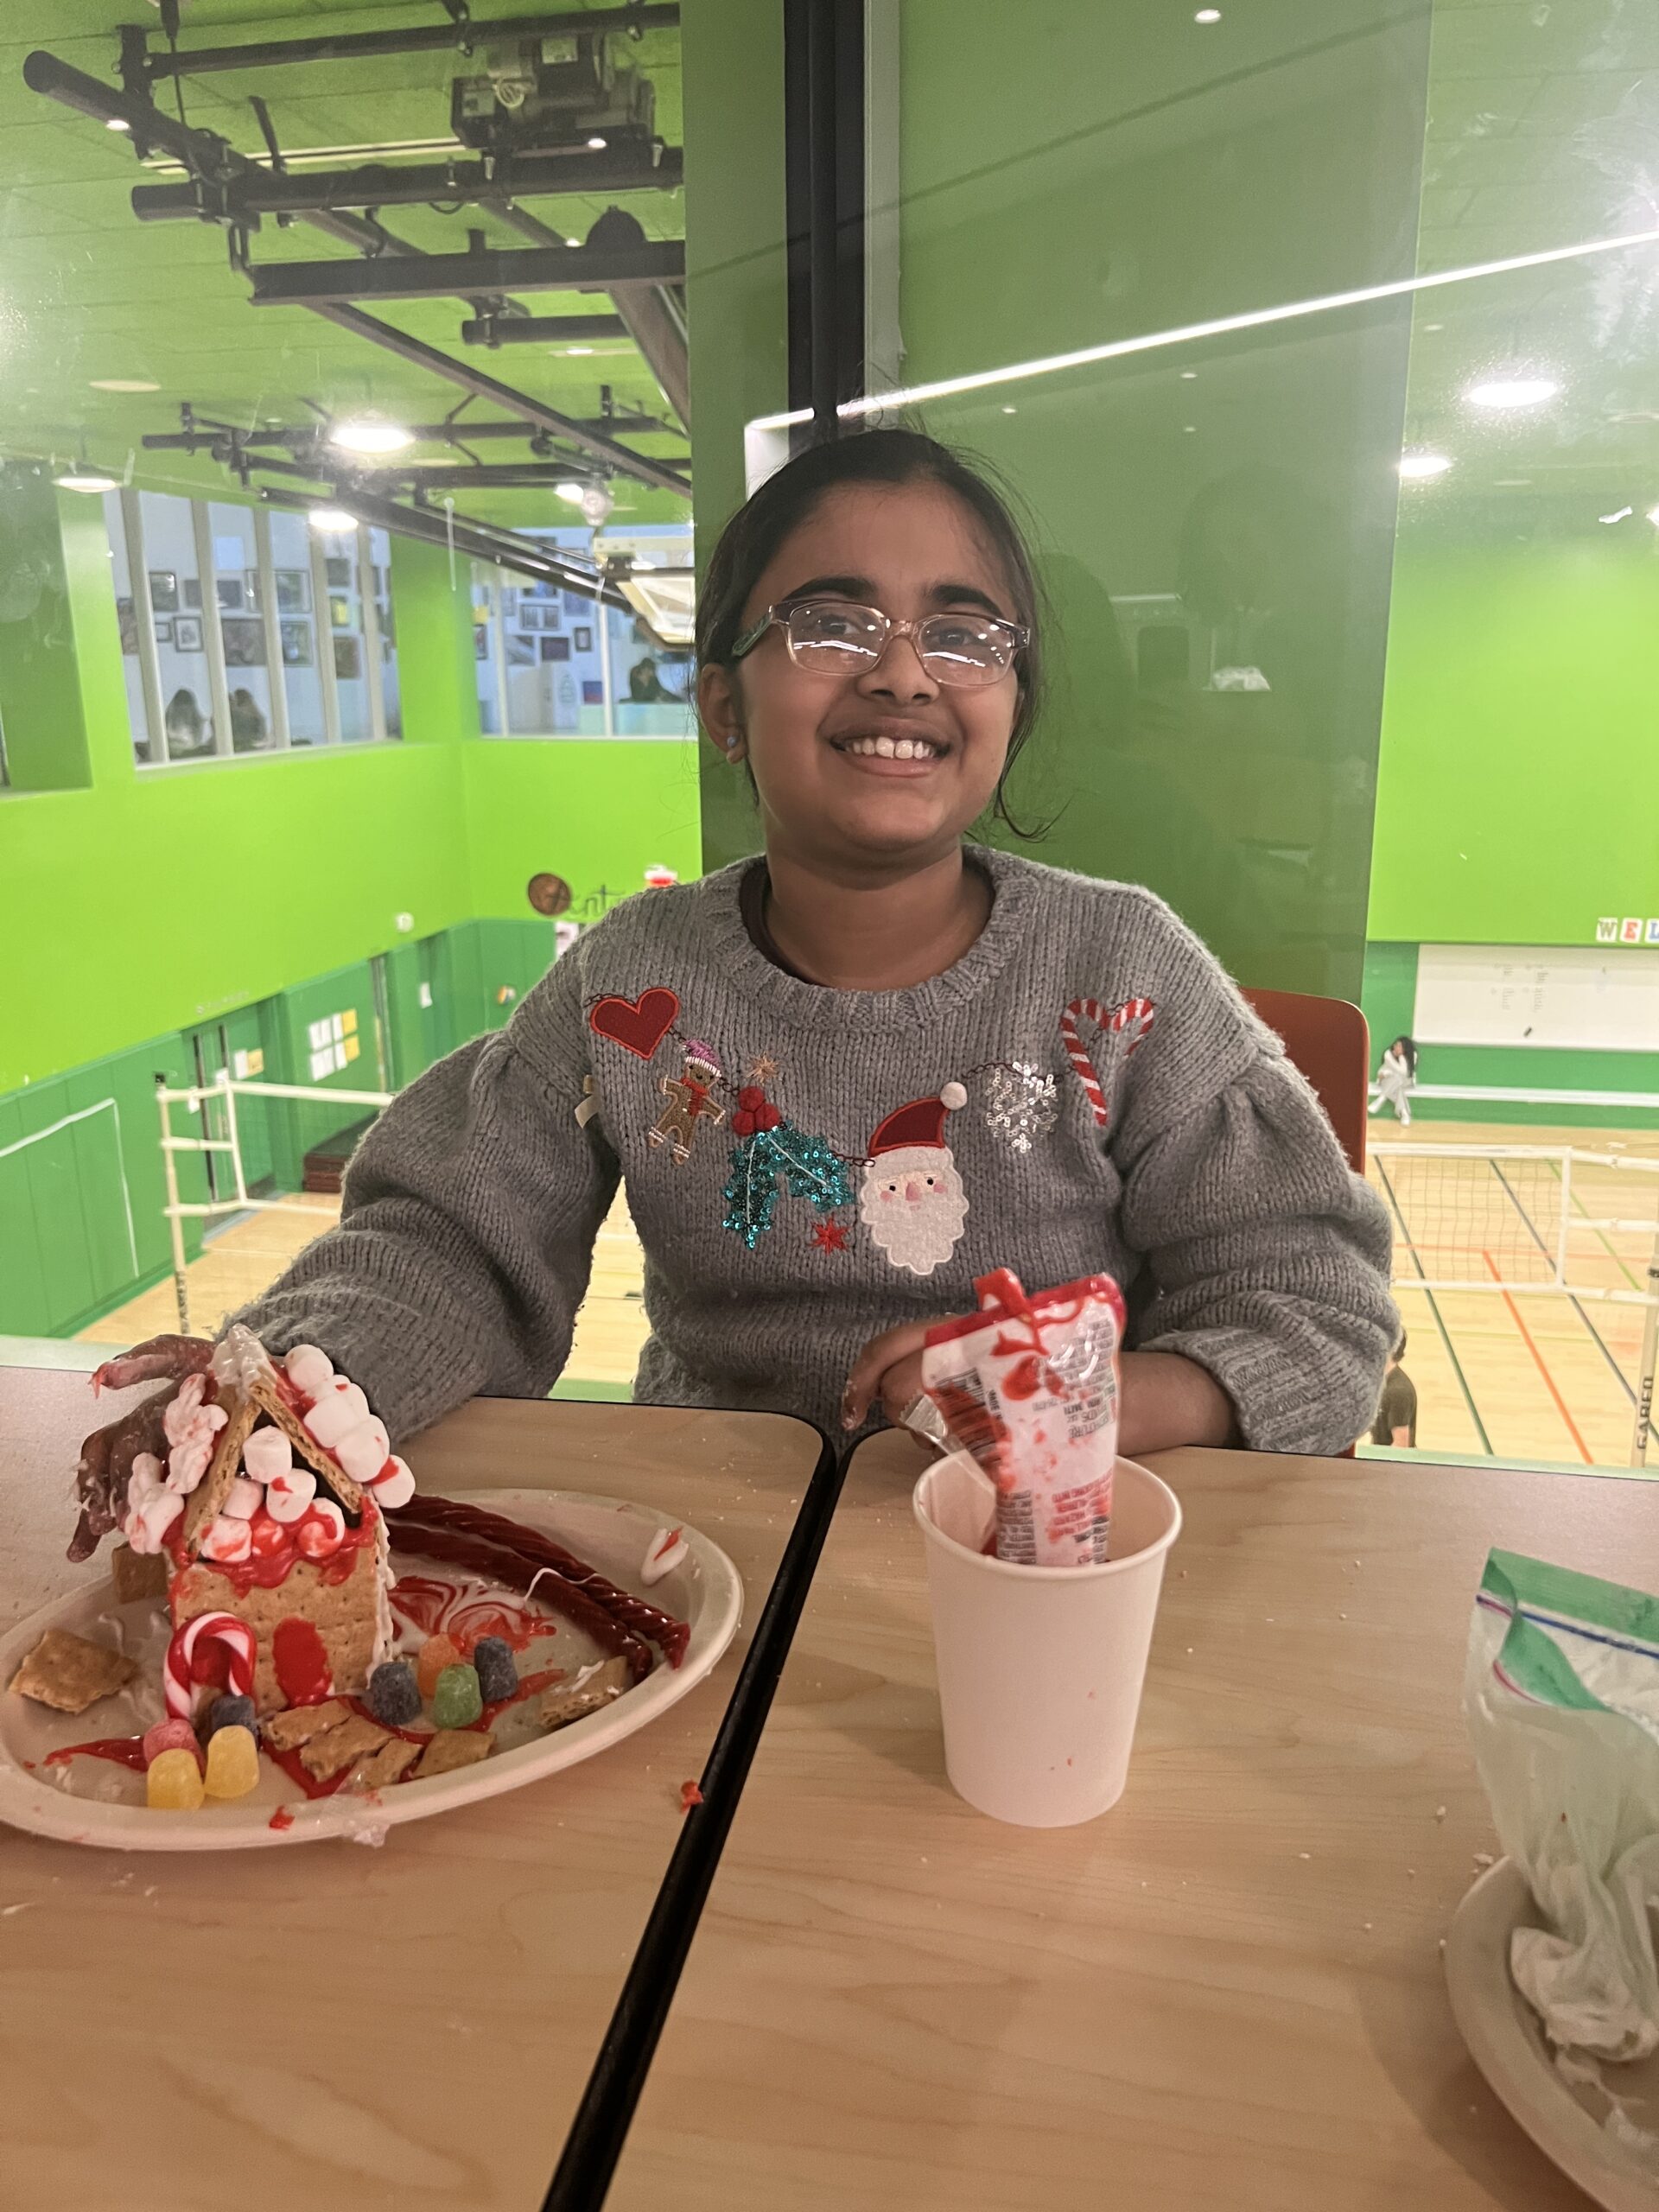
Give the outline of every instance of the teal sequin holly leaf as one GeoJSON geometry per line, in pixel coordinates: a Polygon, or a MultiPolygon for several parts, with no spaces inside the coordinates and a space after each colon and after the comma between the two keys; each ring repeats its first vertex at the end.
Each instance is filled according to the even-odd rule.
{"type": "Polygon", "coordinates": [[[846,1165],[821,1137],[807,1135],[780,1117],[768,1122],[755,1109],[739,1108],[742,1117],[761,1122],[742,1135],[730,1155],[731,1176],[723,1193],[727,1206],[723,1226],[741,1236],[750,1251],[772,1224],[781,1176],[792,1195],[826,1215],[852,1204],[853,1194],[846,1165]]]}

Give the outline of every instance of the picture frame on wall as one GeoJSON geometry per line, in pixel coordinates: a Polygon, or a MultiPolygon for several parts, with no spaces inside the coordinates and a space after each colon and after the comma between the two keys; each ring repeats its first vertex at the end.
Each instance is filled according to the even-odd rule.
{"type": "Polygon", "coordinates": [[[227,667],[264,666],[266,659],[264,625],[257,618],[245,616],[222,618],[221,622],[225,663],[227,667]]]}
{"type": "Polygon", "coordinates": [[[314,658],[311,626],[308,621],[289,620],[280,623],[282,656],[284,665],[309,667],[314,664],[314,658]]]}
{"type": "Polygon", "coordinates": [[[275,571],[276,600],[278,614],[297,614],[308,613],[310,609],[310,580],[307,571],[301,569],[277,568],[275,571]]]}
{"type": "Polygon", "coordinates": [[[131,597],[118,597],[116,602],[121,652],[124,657],[136,657],[138,651],[138,635],[136,609],[131,597]]]}
{"type": "Polygon", "coordinates": [[[578,626],[574,628],[573,635],[575,650],[580,653],[590,652],[593,649],[594,639],[591,626],[578,626]]]}
{"type": "Polygon", "coordinates": [[[181,586],[181,606],[186,611],[200,613],[202,602],[200,579],[193,577],[188,577],[182,580],[181,586]]]}
{"type": "Polygon", "coordinates": [[[173,640],[175,649],[182,652],[200,652],[202,649],[202,630],[200,617],[181,614],[173,619],[173,640]]]}
{"type": "Polygon", "coordinates": [[[352,582],[352,563],[348,556],[328,555],[325,561],[326,581],[332,590],[349,588],[352,582]]]}
{"type": "Polygon", "coordinates": [[[481,663],[490,658],[490,643],[488,625],[482,623],[474,623],[474,632],[475,660],[481,663]]]}
{"type": "Polygon", "coordinates": [[[335,677],[340,680],[353,680],[361,677],[362,671],[361,639],[354,634],[336,634],[333,639],[335,677]]]}
{"type": "Polygon", "coordinates": [[[563,593],[562,601],[564,612],[574,616],[581,616],[590,613],[594,603],[591,600],[582,594],[567,589],[563,593]]]}
{"type": "Polygon", "coordinates": [[[173,620],[170,616],[158,616],[154,619],[154,632],[156,644],[171,646],[174,642],[174,632],[173,620]]]}
{"type": "Polygon", "coordinates": [[[151,608],[154,615],[170,615],[179,610],[178,575],[175,571],[152,570],[149,574],[151,608]]]}
{"type": "Polygon", "coordinates": [[[584,679],[582,685],[582,704],[586,706],[603,706],[603,684],[600,680],[584,679]]]}
{"type": "Polygon", "coordinates": [[[352,626],[352,616],[349,602],[343,595],[330,594],[329,609],[331,626],[337,631],[348,632],[352,626]]]}
{"type": "Polygon", "coordinates": [[[522,667],[534,664],[537,658],[537,639],[516,632],[508,632],[505,636],[506,663],[509,667],[522,667]]]}
{"type": "Polygon", "coordinates": [[[571,657],[571,646],[569,639],[563,635],[543,637],[540,640],[541,659],[546,662],[568,662],[571,657]]]}
{"type": "Polygon", "coordinates": [[[519,626],[525,631],[539,631],[543,626],[543,609],[538,605],[525,601],[520,607],[518,616],[519,626]]]}
{"type": "Polygon", "coordinates": [[[245,612],[248,603],[246,589],[243,577],[239,574],[235,575],[219,575],[215,580],[215,594],[217,605],[221,613],[238,614],[245,612]]]}

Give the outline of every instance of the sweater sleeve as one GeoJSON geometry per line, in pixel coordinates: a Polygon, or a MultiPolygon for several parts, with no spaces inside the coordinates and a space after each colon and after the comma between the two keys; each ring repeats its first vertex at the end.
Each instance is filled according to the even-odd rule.
{"type": "Polygon", "coordinates": [[[568,957],[526,1001],[507,1031],[475,1039],[419,1077],[385,1109],[363,1141],[346,1175],[341,1224],[308,1246],[270,1289],[237,1316],[276,1353],[300,1341],[316,1343],[362,1388],[396,1440],[407,1438],[476,1394],[541,1397],[557,1378],[569,1351],[575,1313],[588,1287],[594,1239],[617,1185],[619,1166],[595,1120],[580,1128],[575,1117],[587,1063],[578,987],[568,957]]]}
{"type": "Polygon", "coordinates": [[[1133,1304],[1131,1347],[1179,1353],[1207,1369],[1233,1400],[1244,1442],[1255,1450],[1339,1453],[1370,1427],[1400,1320],[1389,1291],[1392,1230],[1381,1199],[1348,1166],[1317,1097],[1211,957],[1168,916],[1172,937],[1166,1002],[1172,1018],[1133,1062],[1124,1145],[1114,1147],[1123,1178],[1122,1223],[1128,1241],[1147,1260],[1146,1290],[1133,1304]]]}

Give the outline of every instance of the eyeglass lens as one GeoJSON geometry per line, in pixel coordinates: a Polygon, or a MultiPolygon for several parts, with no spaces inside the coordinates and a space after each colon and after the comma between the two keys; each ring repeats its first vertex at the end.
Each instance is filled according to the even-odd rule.
{"type": "MultiPolygon", "coordinates": [[[[877,611],[838,602],[807,601],[789,609],[785,631],[791,652],[798,664],[826,674],[842,676],[864,672],[881,657],[891,634],[887,619],[877,611]]],[[[1014,645],[1007,631],[988,618],[969,613],[946,613],[926,617],[914,632],[914,644],[924,668],[935,680],[947,684],[974,685],[996,681],[1011,665],[1014,645]]]]}

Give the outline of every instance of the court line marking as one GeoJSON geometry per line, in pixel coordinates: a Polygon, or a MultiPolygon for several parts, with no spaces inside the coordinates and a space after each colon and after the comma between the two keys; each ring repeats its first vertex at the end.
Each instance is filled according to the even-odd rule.
{"type": "MultiPolygon", "coordinates": [[[[1578,1297],[1567,1292],[1570,1302],[1606,1361],[1631,1404],[1635,1405],[1637,1394],[1611,1350],[1597,1329],[1578,1297]]],[[[1529,1231],[1554,1268],[1554,1256],[1497,1161],[1492,1159],[1489,1163],[1510,1198],[1529,1231]]]]}
{"type": "MultiPolygon", "coordinates": [[[[1593,1465],[1595,1462],[1519,1310],[1507,1289],[1501,1289],[1499,1293],[1526,1344],[1557,1408],[1586,1465],[1593,1465]]],[[[1482,1249],[1482,1257],[1495,1281],[1501,1286],[1504,1280],[1489,1252],[1482,1249]]]]}
{"type": "MultiPolygon", "coordinates": [[[[1433,1292],[1424,1288],[1421,1294],[1425,1296],[1484,1452],[1491,1458],[1494,1450],[1433,1292]]],[[[1427,1274],[1408,1227],[1395,1190],[1383,1161],[1373,1154],[1373,1161],[1398,1223],[1402,1235],[1421,1282],[1427,1283],[1427,1274]]]]}

